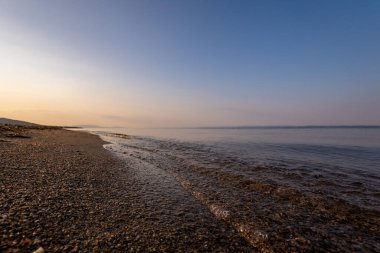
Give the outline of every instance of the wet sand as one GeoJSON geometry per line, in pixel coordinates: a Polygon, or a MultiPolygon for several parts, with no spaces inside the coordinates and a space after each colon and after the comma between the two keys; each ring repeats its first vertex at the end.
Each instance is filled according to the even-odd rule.
{"type": "Polygon", "coordinates": [[[99,137],[87,133],[56,129],[36,129],[19,127],[16,131],[0,129],[0,252],[32,252],[36,250],[50,252],[142,252],[150,251],[179,252],[250,252],[258,249],[249,244],[232,226],[215,217],[208,208],[186,191],[177,180],[161,173],[154,167],[142,167],[137,164],[141,161],[131,159],[129,163],[124,162],[102,147],[104,143],[99,137]]]}

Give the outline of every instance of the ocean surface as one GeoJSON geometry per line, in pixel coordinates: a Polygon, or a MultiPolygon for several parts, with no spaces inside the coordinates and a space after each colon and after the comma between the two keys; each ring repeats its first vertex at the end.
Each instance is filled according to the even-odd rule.
{"type": "MultiPolygon", "coordinates": [[[[278,251],[289,250],[322,251],[326,250],[347,251],[361,250],[379,251],[380,225],[379,217],[380,207],[380,127],[309,127],[301,128],[281,127],[255,128],[150,129],[104,128],[84,129],[100,136],[104,140],[109,143],[103,146],[125,161],[126,172],[138,188],[138,199],[142,202],[147,216],[157,215],[161,233],[165,230],[171,231],[170,219],[160,213],[166,210],[169,215],[182,217],[183,211],[175,211],[170,203],[174,201],[179,209],[188,210],[190,217],[197,217],[205,208],[219,220],[231,227],[251,245],[260,250],[278,251]],[[194,199],[201,207],[195,208],[194,199]]],[[[197,231],[202,229],[202,225],[195,225],[193,218],[176,226],[185,229],[190,226],[197,231]]],[[[197,218],[199,224],[206,224],[204,218],[197,218]]]]}
{"type": "Polygon", "coordinates": [[[179,158],[185,161],[189,164],[207,168],[228,175],[238,175],[244,178],[291,187],[306,192],[322,194],[342,199],[350,203],[364,207],[380,210],[380,127],[296,127],[260,127],[258,128],[214,128],[192,129],[141,129],[107,128],[85,129],[101,135],[105,139],[115,144],[113,149],[120,153],[124,153],[126,149],[138,151],[150,151],[179,158]]]}

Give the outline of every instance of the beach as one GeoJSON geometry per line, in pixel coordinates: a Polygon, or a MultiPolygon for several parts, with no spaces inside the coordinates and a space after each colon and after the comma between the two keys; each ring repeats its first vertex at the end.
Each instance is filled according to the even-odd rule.
{"type": "Polygon", "coordinates": [[[38,249],[48,252],[110,252],[174,251],[191,252],[197,251],[250,252],[253,248],[229,226],[216,218],[187,192],[177,187],[177,195],[172,198],[155,190],[154,186],[149,187],[149,182],[139,182],[138,178],[129,176],[127,165],[101,146],[105,143],[97,136],[87,133],[56,129],[52,130],[48,129],[42,130],[27,129],[22,131],[23,135],[31,138],[2,137],[0,144],[0,222],[1,226],[0,237],[0,252],[32,252],[38,249]],[[150,194],[140,195],[142,191],[150,194]]]}
{"type": "Polygon", "coordinates": [[[0,225],[0,253],[91,252],[295,252],[380,252],[380,0],[354,1],[174,1],[131,0],[125,1],[92,1],[0,0],[0,225]]]}
{"type": "Polygon", "coordinates": [[[122,134],[104,134],[99,136],[81,131],[72,131],[56,128],[13,127],[0,133],[0,225],[0,252],[119,252],[308,252],[326,252],[379,251],[379,211],[358,206],[339,199],[316,193],[311,194],[280,184],[273,180],[275,173],[292,178],[291,173],[278,168],[257,166],[248,170],[260,177],[250,179],[236,173],[248,169],[248,165],[231,157],[220,157],[208,150],[204,151],[201,146],[187,146],[165,141],[152,142],[122,134]],[[207,161],[206,166],[198,162],[207,161]]]}

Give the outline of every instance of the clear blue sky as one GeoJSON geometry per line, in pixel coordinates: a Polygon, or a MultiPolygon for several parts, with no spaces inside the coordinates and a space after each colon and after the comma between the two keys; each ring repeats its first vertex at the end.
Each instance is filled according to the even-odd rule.
{"type": "Polygon", "coordinates": [[[301,1],[290,0],[266,1],[141,1],[13,0],[0,0],[0,7],[0,114],[46,123],[73,124],[93,123],[103,125],[149,126],[270,125],[351,124],[380,124],[380,1],[355,0],[301,1]]]}

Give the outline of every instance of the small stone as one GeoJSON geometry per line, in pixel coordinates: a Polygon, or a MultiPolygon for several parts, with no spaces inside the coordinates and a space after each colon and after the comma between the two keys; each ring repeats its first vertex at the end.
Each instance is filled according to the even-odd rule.
{"type": "Polygon", "coordinates": [[[30,239],[27,238],[23,240],[23,244],[26,246],[30,245],[34,242],[30,239]]]}
{"type": "Polygon", "coordinates": [[[33,252],[34,253],[43,253],[46,251],[42,248],[44,247],[39,247],[38,249],[33,252]]]}

